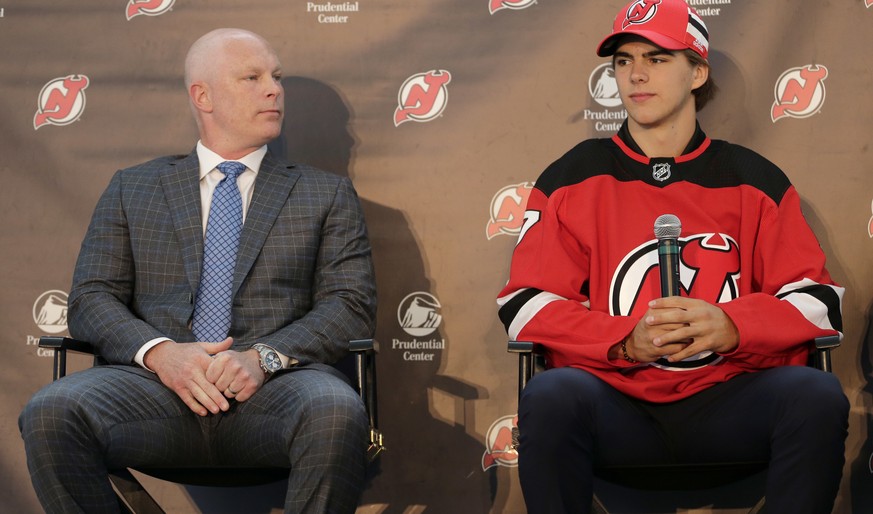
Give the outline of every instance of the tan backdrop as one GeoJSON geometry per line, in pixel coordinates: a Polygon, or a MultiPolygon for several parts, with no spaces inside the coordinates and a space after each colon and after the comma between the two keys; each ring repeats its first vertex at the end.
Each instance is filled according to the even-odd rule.
{"type": "MultiPolygon", "coordinates": [[[[115,170],[160,155],[190,152],[196,139],[182,84],[183,52],[201,33],[225,25],[255,30],[273,42],[285,67],[287,99],[286,128],[273,150],[353,178],[363,200],[373,242],[378,276],[380,414],[389,450],[374,471],[359,512],[413,513],[524,512],[512,453],[504,453],[505,434],[515,407],[515,360],[505,352],[505,334],[496,317],[494,297],[504,283],[527,192],[542,168],[583,138],[611,136],[624,114],[613,95],[614,83],[593,50],[625,0],[362,0],[353,2],[317,0],[0,0],[0,212],[3,220],[0,295],[0,322],[5,334],[0,365],[0,494],[5,512],[38,512],[17,427],[17,415],[29,396],[50,379],[50,356],[38,352],[35,339],[46,333],[66,334],[65,306],[73,265],[94,204],[115,170]]],[[[853,406],[845,472],[836,512],[873,512],[870,439],[873,368],[871,328],[873,200],[869,135],[872,117],[873,0],[692,0],[711,30],[714,74],[723,91],[700,116],[707,134],[752,147],[782,167],[800,190],[806,215],[825,249],[833,276],[847,288],[844,309],[845,338],[834,365],[853,406]]],[[[281,485],[230,494],[151,483],[163,503],[177,512],[269,512],[281,503],[281,485]]],[[[724,495],[718,506],[727,508],[760,485],[753,480],[724,495]]],[[[656,511],[657,498],[647,498],[643,510],[656,511]]],[[[618,490],[618,502],[633,496],[618,490]]]]}

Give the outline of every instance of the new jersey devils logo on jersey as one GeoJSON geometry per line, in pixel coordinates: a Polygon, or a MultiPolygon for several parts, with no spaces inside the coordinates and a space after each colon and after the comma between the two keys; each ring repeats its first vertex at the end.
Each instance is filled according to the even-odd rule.
{"type": "Polygon", "coordinates": [[[47,124],[63,126],[72,123],[78,119],[84,111],[86,101],[84,91],[89,86],[89,78],[84,75],[70,75],[51,80],[43,86],[38,99],[38,109],[34,117],[34,129],[36,130],[47,124]]]}
{"type": "Polygon", "coordinates": [[[432,70],[427,72],[416,74],[406,79],[400,89],[398,96],[398,105],[394,115],[395,127],[407,121],[428,122],[438,117],[446,107],[448,97],[447,84],[452,80],[449,72],[445,70],[432,70]]]}
{"type": "Polygon", "coordinates": [[[126,17],[128,21],[137,15],[158,16],[170,10],[176,0],[129,0],[126,11],[126,17]]]}
{"type": "Polygon", "coordinates": [[[626,12],[625,20],[622,25],[622,29],[627,29],[627,27],[633,24],[642,24],[651,20],[656,14],[661,0],[639,0],[631,5],[626,12]]]}
{"type": "MultiPolygon", "coordinates": [[[[735,240],[728,235],[711,233],[680,238],[680,291],[683,296],[691,296],[715,303],[727,302],[739,296],[738,282],[740,270],[739,248],[735,240]]],[[[624,316],[645,314],[649,300],[660,297],[660,280],[658,266],[658,240],[651,240],[628,253],[617,268],[610,287],[610,314],[624,316]]],[[[708,351],[678,363],[670,363],[663,359],[652,365],[668,369],[692,369],[715,362],[718,357],[708,351]]]]}
{"type": "Polygon", "coordinates": [[[774,93],[775,101],[771,109],[771,118],[774,123],[783,117],[804,118],[814,115],[819,111],[825,100],[825,90],[824,81],[828,75],[828,69],[822,65],[807,65],[800,67],[792,68],[784,72],[777,80],[774,93]]]}
{"type": "Polygon", "coordinates": [[[499,10],[508,9],[518,10],[527,8],[536,3],[537,0],[489,0],[489,10],[492,15],[499,10]]]}

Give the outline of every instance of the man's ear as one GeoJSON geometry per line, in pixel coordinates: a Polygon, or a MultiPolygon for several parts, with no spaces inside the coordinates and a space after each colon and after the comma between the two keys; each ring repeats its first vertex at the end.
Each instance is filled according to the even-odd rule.
{"type": "Polygon", "coordinates": [[[211,92],[207,84],[199,82],[195,82],[189,88],[189,96],[193,105],[197,110],[205,112],[212,112],[213,108],[211,94],[211,92]]]}
{"type": "Polygon", "coordinates": [[[709,66],[704,64],[694,64],[694,73],[692,86],[692,90],[696,89],[705,84],[708,78],[709,74],[709,66]]]}

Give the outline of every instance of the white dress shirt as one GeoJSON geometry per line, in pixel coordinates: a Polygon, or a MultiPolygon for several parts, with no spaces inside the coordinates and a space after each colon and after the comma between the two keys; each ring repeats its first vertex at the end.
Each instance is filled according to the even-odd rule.
{"type": "MultiPolygon", "coordinates": [[[[224,174],[217,169],[217,165],[228,160],[223,158],[203,145],[201,140],[197,142],[196,150],[200,167],[200,187],[202,211],[202,227],[205,235],[213,194],[219,182],[224,178],[224,174]]],[[[246,215],[253,194],[255,180],[262,161],[267,151],[267,146],[265,145],[236,161],[245,165],[247,169],[237,177],[237,184],[242,196],[243,223],[245,223],[246,215]]],[[[150,371],[144,364],[144,358],[147,351],[158,344],[169,339],[165,337],[160,337],[146,342],[137,352],[134,359],[137,364],[150,371]]],[[[285,355],[279,354],[283,367],[287,367],[291,359],[285,355]]]]}

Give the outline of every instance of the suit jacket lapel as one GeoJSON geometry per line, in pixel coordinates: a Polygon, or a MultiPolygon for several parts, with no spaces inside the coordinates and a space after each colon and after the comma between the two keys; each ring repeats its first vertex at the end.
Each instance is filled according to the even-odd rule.
{"type": "Polygon", "coordinates": [[[260,252],[268,235],[282,208],[285,204],[294,185],[300,176],[300,172],[293,169],[293,165],[277,161],[268,151],[263,160],[255,181],[253,196],[246,216],[246,220],[242,232],[234,279],[233,294],[236,295],[244,279],[249,272],[260,252]]]}
{"type": "Polygon", "coordinates": [[[202,214],[199,179],[199,162],[196,151],[179,160],[170,162],[167,171],[161,178],[162,188],[167,201],[178,239],[187,276],[193,292],[196,292],[199,286],[203,254],[203,237],[202,214]]]}

